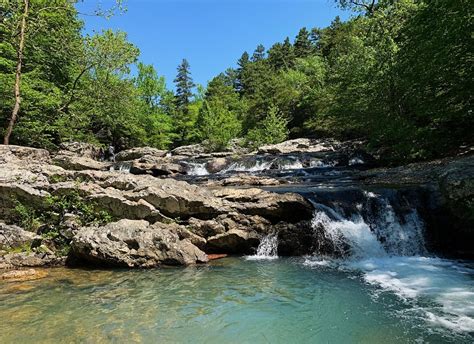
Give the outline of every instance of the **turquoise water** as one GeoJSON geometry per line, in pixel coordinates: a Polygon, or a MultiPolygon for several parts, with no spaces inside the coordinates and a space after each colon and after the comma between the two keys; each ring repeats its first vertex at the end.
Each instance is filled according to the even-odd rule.
{"type": "Polygon", "coordinates": [[[472,332],[469,332],[474,309],[463,309],[461,313],[443,309],[443,301],[438,298],[447,292],[455,293],[453,295],[461,298],[461,305],[472,307],[472,270],[462,264],[424,258],[401,258],[395,261],[365,261],[354,265],[342,265],[324,260],[298,258],[298,259],[246,260],[245,258],[228,258],[215,261],[208,266],[147,270],[144,271],[53,269],[45,279],[19,283],[0,282],[0,343],[472,343],[472,332]],[[437,278],[455,280],[448,287],[432,295],[418,285],[428,286],[428,292],[439,286],[437,278]],[[432,274],[416,275],[427,266],[432,274]],[[393,269],[386,269],[387,264],[399,265],[393,269]],[[412,284],[414,278],[426,278],[412,284]],[[440,321],[435,321],[428,315],[433,314],[440,321]],[[454,295],[463,290],[469,294],[454,295]],[[418,267],[407,272],[415,265],[418,267]]]}

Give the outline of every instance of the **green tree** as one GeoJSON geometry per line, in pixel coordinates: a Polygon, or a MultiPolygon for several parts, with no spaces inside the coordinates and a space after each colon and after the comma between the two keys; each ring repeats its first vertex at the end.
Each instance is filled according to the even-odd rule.
{"type": "Polygon", "coordinates": [[[172,119],[166,111],[168,109],[162,106],[164,99],[168,94],[164,77],[158,75],[155,69],[152,65],[146,65],[140,62],[138,65],[138,74],[134,81],[140,102],[140,122],[146,132],[146,139],[144,140],[147,145],[163,149],[167,149],[174,139],[172,127],[172,119]]]}
{"type": "Polygon", "coordinates": [[[285,117],[280,114],[277,107],[273,106],[269,110],[267,116],[254,128],[250,130],[247,136],[247,141],[249,145],[255,148],[262,145],[267,144],[274,144],[282,142],[288,138],[289,131],[287,127],[288,121],[285,117]]]}
{"type": "Polygon", "coordinates": [[[176,131],[178,135],[177,143],[181,144],[185,143],[188,136],[193,127],[195,120],[191,115],[190,111],[191,99],[193,95],[193,91],[192,90],[195,86],[191,76],[190,66],[187,60],[183,59],[177,70],[178,72],[174,81],[176,86],[175,104],[176,108],[174,116],[174,123],[176,131]]]}
{"type": "Polygon", "coordinates": [[[214,101],[205,101],[200,111],[197,123],[199,130],[199,138],[204,141],[210,151],[216,151],[226,149],[231,139],[238,137],[241,131],[241,124],[236,114],[228,110],[224,102],[216,100],[214,101]]]}
{"type": "Polygon", "coordinates": [[[314,52],[313,47],[310,38],[310,34],[304,26],[299,32],[295,40],[294,47],[294,52],[296,57],[299,58],[303,58],[308,56],[314,52]]]}

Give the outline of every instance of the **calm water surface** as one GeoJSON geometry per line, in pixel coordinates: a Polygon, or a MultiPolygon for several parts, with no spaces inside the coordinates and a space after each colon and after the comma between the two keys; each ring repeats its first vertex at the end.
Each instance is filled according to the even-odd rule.
{"type": "MultiPolygon", "coordinates": [[[[422,295],[418,298],[400,297],[400,292],[382,283],[372,283],[372,278],[379,276],[375,268],[340,268],[322,261],[303,259],[247,260],[243,258],[229,258],[216,261],[207,266],[136,271],[116,271],[55,269],[50,271],[49,277],[41,280],[17,283],[0,282],[0,343],[7,343],[218,343],[472,343],[473,337],[469,329],[472,309],[467,311],[463,329],[428,320],[426,309],[440,307],[435,298],[422,295]]],[[[472,292],[472,274],[464,272],[456,286],[472,292]]],[[[472,295],[467,295],[466,303],[460,303],[472,308],[472,295]]]]}

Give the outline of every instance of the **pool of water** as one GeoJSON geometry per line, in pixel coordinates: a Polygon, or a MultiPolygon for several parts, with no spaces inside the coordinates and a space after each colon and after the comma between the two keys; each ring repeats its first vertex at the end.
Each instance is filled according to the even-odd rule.
{"type": "Polygon", "coordinates": [[[127,270],[112,270],[52,269],[46,279],[13,283],[0,282],[0,343],[102,343],[107,342],[180,343],[472,343],[474,327],[473,270],[464,263],[428,258],[406,258],[395,260],[368,260],[350,264],[318,259],[301,258],[250,260],[243,258],[225,258],[205,266],[135,271],[127,270]]]}

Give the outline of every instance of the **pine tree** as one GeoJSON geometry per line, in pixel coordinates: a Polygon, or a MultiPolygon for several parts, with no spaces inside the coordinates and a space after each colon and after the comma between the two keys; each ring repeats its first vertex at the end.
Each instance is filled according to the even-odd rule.
{"type": "Polygon", "coordinates": [[[294,63],[294,56],[293,47],[288,37],[287,37],[283,43],[277,43],[271,47],[268,53],[268,61],[271,67],[276,70],[283,69],[288,69],[292,67],[294,63]]]}
{"type": "Polygon", "coordinates": [[[302,58],[306,57],[312,53],[313,51],[313,47],[311,43],[310,36],[309,38],[310,35],[308,31],[304,26],[299,32],[295,40],[294,47],[295,54],[297,58],[302,58]]]}
{"type": "Polygon", "coordinates": [[[192,90],[195,86],[190,73],[190,66],[187,60],[183,59],[182,63],[178,66],[177,71],[178,71],[177,76],[174,81],[176,85],[175,104],[174,124],[177,135],[177,139],[176,144],[181,145],[186,143],[190,132],[194,124],[194,121],[191,117],[190,105],[193,94],[192,90]]]}
{"type": "Polygon", "coordinates": [[[265,57],[265,47],[261,44],[259,45],[258,45],[254,52],[252,56],[252,62],[257,62],[263,60],[265,57]]]}
{"type": "Polygon", "coordinates": [[[191,76],[190,70],[190,66],[187,60],[183,59],[181,64],[177,68],[178,73],[174,81],[176,85],[176,93],[175,98],[176,106],[177,110],[187,114],[189,111],[190,98],[193,96],[192,90],[195,86],[191,76]]]}
{"type": "Polygon", "coordinates": [[[238,67],[236,71],[235,86],[234,86],[236,91],[242,94],[244,91],[244,75],[247,67],[250,62],[250,58],[248,53],[245,51],[240,58],[237,63],[238,67]]]}

